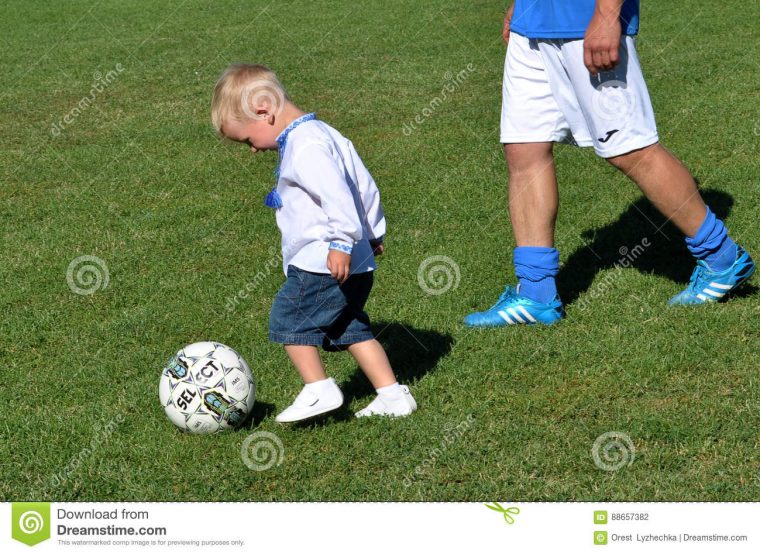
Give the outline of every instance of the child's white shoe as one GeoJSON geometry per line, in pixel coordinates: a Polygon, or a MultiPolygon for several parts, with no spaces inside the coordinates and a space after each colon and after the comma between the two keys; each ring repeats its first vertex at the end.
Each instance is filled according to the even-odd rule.
{"type": "Polygon", "coordinates": [[[296,398],[293,404],[276,416],[275,420],[280,423],[287,423],[300,421],[331,411],[340,407],[343,402],[343,395],[333,378],[331,378],[305,385],[302,390],[296,398]]]}
{"type": "Polygon", "coordinates": [[[375,415],[401,417],[409,415],[417,409],[417,405],[407,386],[395,384],[388,387],[384,387],[378,390],[378,395],[367,407],[355,413],[356,417],[363,417],[375,415]]]}

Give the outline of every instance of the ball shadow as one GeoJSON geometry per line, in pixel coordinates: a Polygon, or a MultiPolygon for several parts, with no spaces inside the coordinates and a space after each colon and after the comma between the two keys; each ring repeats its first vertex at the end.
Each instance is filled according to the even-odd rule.
{"type": "Polygon", "coordinates": [[[242,430],[250,430],[259,426],[262,421],[274,413],[275,409],[275,405],[271,403],[263,402],[256,400],[252,410],[245,422],[238,428],[242,430]]]}

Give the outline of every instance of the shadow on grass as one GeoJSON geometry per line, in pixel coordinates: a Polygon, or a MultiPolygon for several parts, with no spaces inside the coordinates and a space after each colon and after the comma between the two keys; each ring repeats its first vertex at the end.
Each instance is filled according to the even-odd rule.
{"type": "Polygon", "coordinates": [[[273,414],[275,410],[275,404],[263,402],[256,400],[251,413],[242,427],[245,430],[250,430],[258,427],[262,421],[273,414]]]}
{"type": "MultiPolygon", "coordinates": [[[[570,304],[589,289],[597,273],[617,266],[634,268],[642,272],[663,276],[679,283],[687,283],[695,264],[694,259],[688,251],[681,232],[658,212],[645,197],[632,204],[615,222],[603,227],[583,232],[582,236],[586,244],[575,251],[562,266],[557,277],[557,285],[561,297],[566,304],[570,304]]],[[[733,205],[733,198],[725,192],[713,190],[702,190],[701,195],[719,219],[726,219],[733,205]]],[[[745,285],[731,297],[742,297],[751,295],[758,291],[757,287],[745,285]]]]}
{"type": "MultiPolygon", "coordinates": [[[[436,367],[440,359],[449,354],[454,340],[452,336],[431,330],[425,330],[394,322],[381,322],[373,322],[373,330],[377,340],[384,346],[392,367],[400,383],[412,385],[436,367]]],[[[330,421],[343,421],[356,418],[347,406],[354,400],[374,396],[375,390],[359,367],[346,382],[340,384],[344,397],[344,403],[341,408],[318,417],[295,425],[299,427],[321,426],[330,421]]]]}

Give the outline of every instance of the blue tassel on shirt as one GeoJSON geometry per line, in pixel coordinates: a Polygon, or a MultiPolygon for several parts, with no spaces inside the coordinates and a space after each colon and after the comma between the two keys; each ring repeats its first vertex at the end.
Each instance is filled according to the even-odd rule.
{"type": "Polygon", "coordinates": [[[283,207],[283,203],[281,198],[279,194],[274,187],[267,195],[264,203],[267,207],[275,209],[279,209],[283,207]]]}
{"type": "Polygon", "coordinates": [[[289,133],[302,123],[316,119],[316,113],[312,112],[304,115],[292,122],[276,139],[278,146],[278,156],[279,158],[277,166],[274,171],[275,181],[275,185],[267,195],[264,202],[265,206],[276,210],[283,207],[283,201],[276,189],[280,174],[280,169],[289,133]]]}

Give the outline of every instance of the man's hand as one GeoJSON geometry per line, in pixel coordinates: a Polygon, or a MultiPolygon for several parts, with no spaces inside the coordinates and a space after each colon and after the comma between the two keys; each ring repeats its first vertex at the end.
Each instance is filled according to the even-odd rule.
{"type": "Polygon", "coordinates": [[[514,3],[508,9],[505,15],[503,22],[503,28],[502,37],[505,43],[508,43],[509,39],[511,19],[512,19],[514,8],[514,3]]]}
{"type": "Polygon", "coordinates": [[[584,37],[584,64],[594,77],[601,71],[608,71],[613,69],[618,65],[621,34],[620,11],[622,4],[622,0],[598,0],[595,11],[584,37]]]}
{"type": "Polygon", "coordinates": [[[327,267],[333,277],[338,280],[341,284],[345,282],[349,276],[351,259],[351,255],[336,249],[330,249],[327,258],[327,267]]]}
{"type": "Polygon", "coordinates": [[[384,252],[384,243],[382,239],[374,239],[369,241],[374,254],[377,255],[382,255],[384,252]]]}

